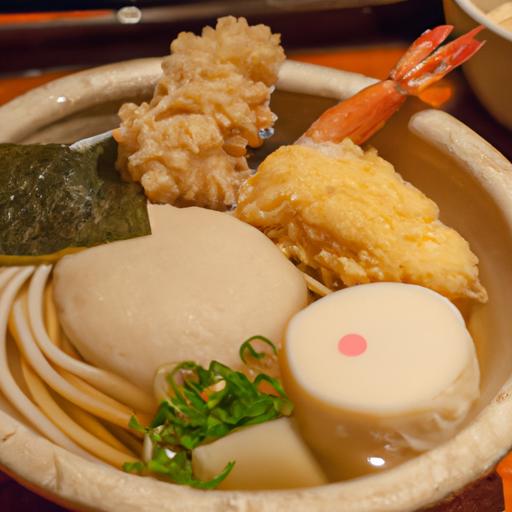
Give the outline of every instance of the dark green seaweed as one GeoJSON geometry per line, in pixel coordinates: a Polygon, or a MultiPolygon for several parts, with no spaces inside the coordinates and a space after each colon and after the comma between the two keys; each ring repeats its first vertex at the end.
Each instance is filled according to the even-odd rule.
{"type": "Polygon", "coordinates": [[[151,234],[146,205],[146,199],[139,184],[123,182],[114,166],[117,149],[116,143],[110,139],[82,152],[70,150],[69,146],[56,144],[32,145],[0,144],[0,255],[36,256],[50,254],[70,247],[88,247],[109,242],[151,234]]]}

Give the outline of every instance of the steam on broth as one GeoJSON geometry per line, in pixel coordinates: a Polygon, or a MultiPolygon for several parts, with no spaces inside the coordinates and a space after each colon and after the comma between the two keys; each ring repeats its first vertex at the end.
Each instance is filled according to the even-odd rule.
{"type": "MultiPolygon", "coordinates": [[[[487,301],[487,293],[478,277],[478,260],[463,237],[439,221],[437,206],[395,172],[374,150],[359,148],[410,95],[418,93],[475,53],[481,45],[470,32],[427,57],[450,33],[450,27],[438,27],[421,35],[388,78],[325,112],[296,143],[269,155],[252,177],[247,162],[247,147],[258,147],[275,120],[268,103],[284,56],[278,37],[265,26],[249,27],[245,20],[226,17],[200,35],[181,34],[171,47],[172,55],[163,60],[163,76],[150,103],[124,105],[120,110],[121,126],[113,134],[118,143],[117,166],[126,183],[115,184],[116,194],[98,193],[101,205],[107,195],[115,207],[96,210],[82,221],[107,226],[103,237],[71,237],[51,250],[61,251],[88,246],[76,254],[50,253],[33,243],[28,262],[22,247],[30,232],[12,242],[2,262],[28,266],[7,266],[0,271],[0,388],[5,396],[43,436],[73,452],[130,471],[200,488],[243,489],[288,488],[318,485],[392,467],[446,440],[461,426],[479,393],[479,370],[473,343],[460,314],[450,300],[487,301]],[[22,378],[14,378],[7,356],[7,345],[15,345],[22,378]],[[149,201],[168,204],[148,205],[135,181],[141,184],[149,201]],[[124,228],[113,237],[108,226],[124,228]],[[42,259],[58,264],[36,266],[42,259]],[[431,69],[440,58],[445,65],[431,69]]],[[[76,167],[76,176],[86,194],[98,189],[98,183],[76,167]]],[[[40,221],[40,234],[57,233],[53,214],[40,221]]],[[[41,162],[37,160],[25,180],[37,180],[41,162]]],[[[63,145],[53,158],[75,157],[63,145]]]]}

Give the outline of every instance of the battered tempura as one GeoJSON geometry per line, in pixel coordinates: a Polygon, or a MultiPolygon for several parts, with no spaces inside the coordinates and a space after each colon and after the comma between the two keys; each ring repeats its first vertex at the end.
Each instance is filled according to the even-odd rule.
{"type": "Polygon", "coordinates": [[[432,289],[451,299],[468,298],[486,302],[487,295],[478,278],[477,258],[471,251],[468,243],[454,230],[444,225],[438,218],[439,212],[437,205],[412,185],[404,181],[391,164],[379,157],[375,150],[364,151],[346,138],[341,144],[328,143],[282,147],[268,157],[260,166],[257,173],[243,185],[236,214],[239,218],[263,230],[290,257],[318,271],[327,286],[351,285],[379,281],[395,281],[418,284],[432,289]]]}
{"type": "Polygon", "coordinates": [[[273,126],[274,116],[269,107],[270,94],[277,77],[278,68],[285,58],[279,35],[273,35],[268,27],[261,25],[249,27],[245,18],[226,17],[219,19],[215,30],[207,26],[200,36],[184,32],[171,44],[171,55],[165,58],[162,63],[163,75],[157,86],[152,100],[139,106],[131,103],[123,105],[120,110],[121,126],[114,134],[119,144],[117,166],[126,180],[140,181],[150,200],[157,203],[190,204],[222,210],[236,202],[239,186],[248,175],[245,146],[257,147],[262,143],[257,131],[273,126]]]}

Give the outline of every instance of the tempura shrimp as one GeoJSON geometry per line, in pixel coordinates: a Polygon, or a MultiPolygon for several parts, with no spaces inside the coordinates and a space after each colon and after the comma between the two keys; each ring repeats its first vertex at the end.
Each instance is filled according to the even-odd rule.
{"type": "Polygon", "coordinates": [[[426,32],[412,45],[391,73],[389,79],[373,85],[323,113],[294,145],[281,147],[265,159],[256,173],[242,185],[236,212],[238,218],[260,229],[278,245],[284,253],[330,288],[379,281],[396,281],[418,284],[435,290],[451,299],[467,298],[485,302],[488,295],[478,279],[478,260],[463,237],[440,221],[438,206],[420,191],[402,179],[390,163],[379,157],[375,150],[364,151],[358,146],[379,130],[410,94],[417,94],[473,55],[484,44],[474,39],[478,28],[439,49],[427,58],[449,34],[452,27],[442,26],[426,32]]]}

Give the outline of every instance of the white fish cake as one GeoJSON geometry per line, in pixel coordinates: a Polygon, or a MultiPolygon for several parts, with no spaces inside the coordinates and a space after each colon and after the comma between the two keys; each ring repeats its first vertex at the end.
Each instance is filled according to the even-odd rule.
{"type": "Polygon", "coordinates": [[[283,378],[285,387],[295,404],[298,422],[306,439],[326,466],[331,478],[340,479],[354,477],[375,469],[391,467],[424,450],[432,448],[451,437],[464,420],[473,403],[479,397],[479,367],[472,339],[457,308],[440,294],[419,286],[396,283],[374,283],[347,288],[323,298],[297,314],[288,326],[283,353],[283,378]]]}
{"type": "Polygon", "coordinates": [[[273,421],[242,428],[214,442],[200,446],[193,451],[192,462],[194,473],[203,480],[212,479],[222,471],[228,461],[235,460],[235,466],[218,488],[226,490],[231,489],[256,490],[260,489],[285,489],[318,486],[328,483],[323,472],[289,418],[281,418],[273,421]]]}
{"type": "Polygon", "coordinates": [[[154,373],[162,364],[192,360],[204,365],[215,359],[233,367],[240,367],[238,349],[245,338],[257,334],[266,336],[279,344],[288,320],[307,304],[307,289],[302,275],[263,234],[256,229],[226,214],[195,207],[180,209],[165,205],[152,205],[149,210],[153,235],[104,245],[64,257],[56,266],[54,273],[54,296],[63,328],[83,356],[92,363],[126,377],[147,390],[151,390],[154,373]]]}

